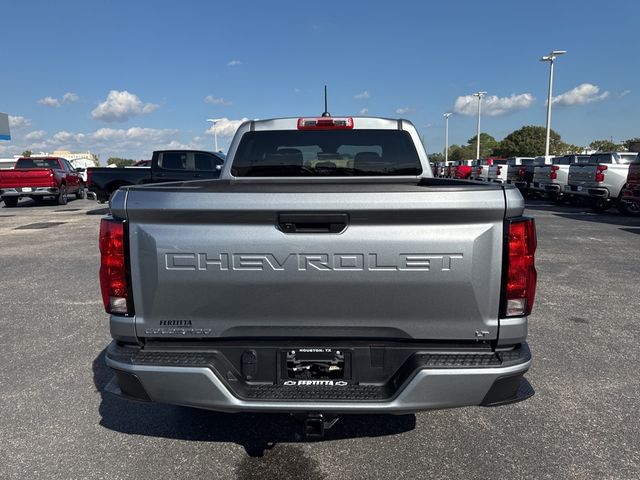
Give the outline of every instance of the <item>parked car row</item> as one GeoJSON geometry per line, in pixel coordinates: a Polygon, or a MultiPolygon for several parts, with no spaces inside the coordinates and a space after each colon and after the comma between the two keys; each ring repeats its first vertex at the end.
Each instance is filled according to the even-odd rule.
{"type": "Polygon", "coordinates": [[[576,155],[528,157],[491,158],[444,163],[433,165],[434,175],[439,177],[514,184],[526,195],[544,194],[554,201],[562,201],[566,199],[583,199],[596,211],[603,211],[615,206],[624,215],[640,215],[640,159],[637,153],[629,152],[599,152],[591,155],[576,155]]]}

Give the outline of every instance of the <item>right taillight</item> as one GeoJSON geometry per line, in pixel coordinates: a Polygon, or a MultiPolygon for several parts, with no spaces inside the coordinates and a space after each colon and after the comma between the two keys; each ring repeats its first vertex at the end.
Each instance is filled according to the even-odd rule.
{"type": "Polygon", "coordinates": [[[534,219],[529,218],[508,221],[505,226],[508,230],[506,245],[506,261],[507,261],[503,300],[503,316],[508,317],[530,315],[534,302],[537,277],[535,266],[535,252],[537,243],[534,219]]]}
{"type": "Polygon", "coordinates": [[[100,284],[104,307],[107,313],[131,315],[132,311],[127,276],[125,242],[125,225],[122,221],[109,218],[102,218],[100,226],[99,246],[101,256],[100,275],[100,284]]]}
{"type": "Polygon", "coordinates": [[[603,182],[605,178],[605,176],[604,172],[608,169],[607,165],[597,165],[596,169],[595,181],[598,182],[603,182]]]}
{"type": "Polygon", "coordinates": [[[86,187],[89,188],[91,184],[92,175],[92,171],[91,169],[87,169],[86,174],[87,178],[86,183],[86,187]]]}
{"type": "Polygon", "coordinates": [[[560,167],[556,165],[552,165],[550,168],[550,171],[549,178],[553,180],[557,179],[557,169],[558,171],[560,167]]]}

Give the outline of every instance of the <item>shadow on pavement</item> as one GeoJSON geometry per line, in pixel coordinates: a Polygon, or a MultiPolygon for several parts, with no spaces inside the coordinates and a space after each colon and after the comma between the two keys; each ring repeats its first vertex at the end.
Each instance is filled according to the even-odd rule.
{"type": "MultiPolygon", "coordinates": [[[[123,433],[194,441],[229,442],[241,445],[250,457],[259,457],[277,444],[310,442],[351,438],[384,436],[397,434],[413,430],[416,424],[415,415],[343,415],[334,427],[326,431],[326,435],[318,440],[302,437],[301,427],[289,414],[222,413],[186,407],[149,403],[140,403],[123,400],[105,391],[105,387],[113,375],[105,363],[105,349],[93,361],[94,384],[101,397],[99,412],[101,416],[101,425],[108,429],[123,433]]],[[[290,470],[292,462],[302,462],[305,458],[303,450],[291,445],[278,446],[277,453],[269,453],[269,459],[274,463],[260,464],[266,468],[281,468],[283,474],[290,470]]],[[[243,478],[270,478],[277,470],[263,471],[250,461],[241,463],[239,470],[246,469],[243,478]]],[[[313,468],[304,475],[309,480],[317,479],[313,468]]],[[[310,467],[308,458],[302,467],[310,467]]]]}
{"type": "Polygon", "coordinates": [[[619,229],[630,233],[636,234],[640,234],[640,227],[636,228],[623,228],[619,229]]]}
{"type": "Polygon", "coordinates": [[[109,213],[109,207],[102,207],[104,208],[99,208],[91,210],[86,211],[86,215],[105,215],[109,213]]]}

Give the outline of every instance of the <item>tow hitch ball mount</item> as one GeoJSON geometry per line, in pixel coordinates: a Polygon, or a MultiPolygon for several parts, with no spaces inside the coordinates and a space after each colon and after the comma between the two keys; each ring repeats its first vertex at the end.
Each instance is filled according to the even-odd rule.
{"type": "Polygon", "coordinates": [[[302,433],[304,437],[313,438],[319,438],[324,436],[325,431],[333,427],[339,419],[339,417],[326,415],[321,413],[310,413],[308,414],[294,414],[294,418],[302,425],[302,433]]]}

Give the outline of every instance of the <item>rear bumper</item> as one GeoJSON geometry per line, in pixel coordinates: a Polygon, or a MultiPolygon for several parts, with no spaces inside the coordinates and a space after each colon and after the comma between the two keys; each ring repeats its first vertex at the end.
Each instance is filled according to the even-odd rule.
{"type": "Polygon", "coordinates": [[[32,189],[29,191],[24,191],[24,188],[17,188],[6,188],[0,189],[0,196],[6,197],[47,196],[56,195],[60,192],[58,187],[26,187],[32,189]]]}
{"type": "Polygon", "coordinates": [[[555,193],[562,193],[562,188],[560,184],[544,183],[538,182],[534,182],[531,188],[537,191],[555,193]]]}
{"type": "Polygon", "coordinates": [[[531,355],[526,342],[510,352],[491,353],[415,352],[384,385],[367,384],[290,386],[275,382],[258,384],[244,381],[242,375],[227,364],[219,352],[145,351],[138,348],[125,348],[112,342],[106,352],[106,364],[115,371],[116,377],[107,388],[109,392],[131,399],[181,405],[226,412],[274,412],[391,413],[410,413],[425,410],[475,405],[492,406],[521,401],[533,395],[533,390],[523,377],[531,363],[531,355]]]}
{"type": "Polygon", "coordinates": [[[606,199],[610,198],[610,193],[608,189],[604,187],[594,187],[574,185],[566,185],[565,188],[564,193],[573,195],[606,199]]]}

